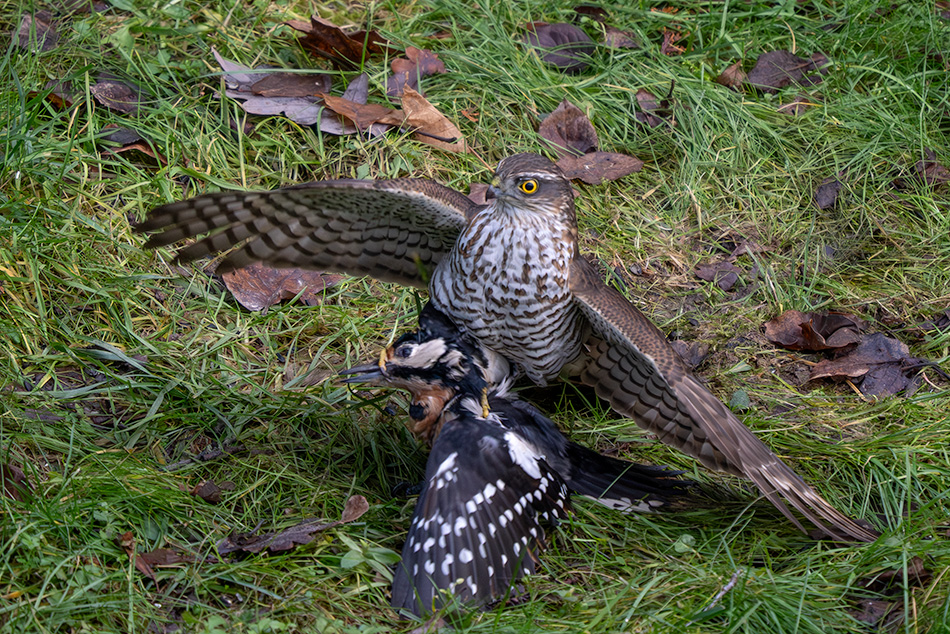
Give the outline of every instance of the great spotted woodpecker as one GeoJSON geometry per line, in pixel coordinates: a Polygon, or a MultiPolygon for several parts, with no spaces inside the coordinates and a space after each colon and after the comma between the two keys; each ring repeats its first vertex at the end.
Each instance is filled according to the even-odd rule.
{"type": "Polygon", "coordinates": [[[345,370],[348,382],[405,389],[412,394],[413,431],[431,445],[423,489],[416,506],[393,584],[392,606],[418,615],[427,614],[453,602],[482,604],[505,595],[518,578],[534,572],[539,551],[544,547],[545,529],[568,515],[571,493],[582,494],[614,509],[650,511],[665,505],[670,497],[683,493],[688,484],[674,478],[677,472],[606,457],[568,440],[548,417],[508,392],[507,363],[460,332],[446,317],[428,304],[419,317],[419,330],[403,336],[374,363],[345,370]]]}

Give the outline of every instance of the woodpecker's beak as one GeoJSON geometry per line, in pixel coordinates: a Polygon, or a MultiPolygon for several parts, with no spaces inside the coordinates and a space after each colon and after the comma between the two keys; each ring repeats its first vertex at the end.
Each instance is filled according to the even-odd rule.
{"type": "Polygon", "coordinates": [[[387,362],[392,356],[392,347],[381,350],[378,361],[375,363],[356,366],[339,371],[339,375],[343,376],[348,375],[342,382],[349,384],[357,384],[362,383],[375,384],[388,378],[387,375],[387,362]]]}

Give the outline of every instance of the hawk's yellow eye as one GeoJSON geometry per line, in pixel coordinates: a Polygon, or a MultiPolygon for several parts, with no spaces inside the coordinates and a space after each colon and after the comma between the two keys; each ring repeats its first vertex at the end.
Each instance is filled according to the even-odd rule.
{"type": "Polygon", "coordinates": [[[538,180],[532,179],[525,179],[519,183],[519,188],[523,193],[528,194],[533,194],[537,192],[539,188],[538,180]]]}

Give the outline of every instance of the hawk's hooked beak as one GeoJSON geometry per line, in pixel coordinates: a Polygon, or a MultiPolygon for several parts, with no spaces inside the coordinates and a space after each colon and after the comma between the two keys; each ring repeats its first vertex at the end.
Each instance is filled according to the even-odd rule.
{"type": "Polygon", "coordinates": [[[367,364],[356,366],[339,371],[339,375],[343,376],[350,375],[343,379],[343,383],[353,384],[364,383],[374,384],[387,378],[387,362],[392,356],[393,347],[389,347],[381,350],[378,360],[374,363],[367,364]]]}
{"type": "Polygon", "coordinates": [[[504,195],[500,188],[501,186],[501,182],[499,178],[495,177],[491,182],[485,194],[486,201],[492,200],[503,196],[504,195]]]}

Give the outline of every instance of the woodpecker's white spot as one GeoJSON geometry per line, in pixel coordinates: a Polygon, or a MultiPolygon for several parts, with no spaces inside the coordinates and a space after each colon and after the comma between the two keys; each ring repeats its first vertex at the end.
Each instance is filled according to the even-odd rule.
{"type": "Polygon", "coordinates": [[[447,576],[450,572],[450,568],[454,562],[454,556],[450,553],[446,553],[441,565],[442,574],[447,576]]]}
{"type": "Polygon", "coordinates": [[[470,500],[465,503],[466,511],[470,514],[474,514],[477,509],[477,505],[474,500],[470,500]]]}
{"type": "Polygon", "coordinates": [[[509,455],[513,463],[519,466],[531,477],[537,479],[541,478],[541,472],[538,461],[544,458],[535,448],[527,443],[518,435],[512,432],[507,431],[504,437],[508,447],[509,455]]]}
{"type": "Polygon", "coordinates": [[[438,478],[447,472],[452,471],[457,471],[458,468],[456,462],[458,456],[458,452],[452,452],[439,466],[434,477],[438,478]]]}
{"type": "Polygon", "coordinates": [[[426,540],[422,547],[424,552],[428,553],[435,544],[435,538],[429,536],[426,540]]]}
{"type": "Polygon", "coordinates": [[[427,560],[424,564],[424,569],[428,575],[433,575],[435,572],[435,563],[431,560],[427,560]]]}
{"type": "Polygon", "coordinates": [[[463,517],[458,517],[454,525],[454,532],[457,537],[461,537],[462,533],[466,526],[466,519],[463,517]]]}
{"type": "Polygon", "coordinates": [[[463,548],[459,553],[459,561],[462,563],[468,563],[472,561],[474,557],[473,552],[467,548],[463,548]]]}

